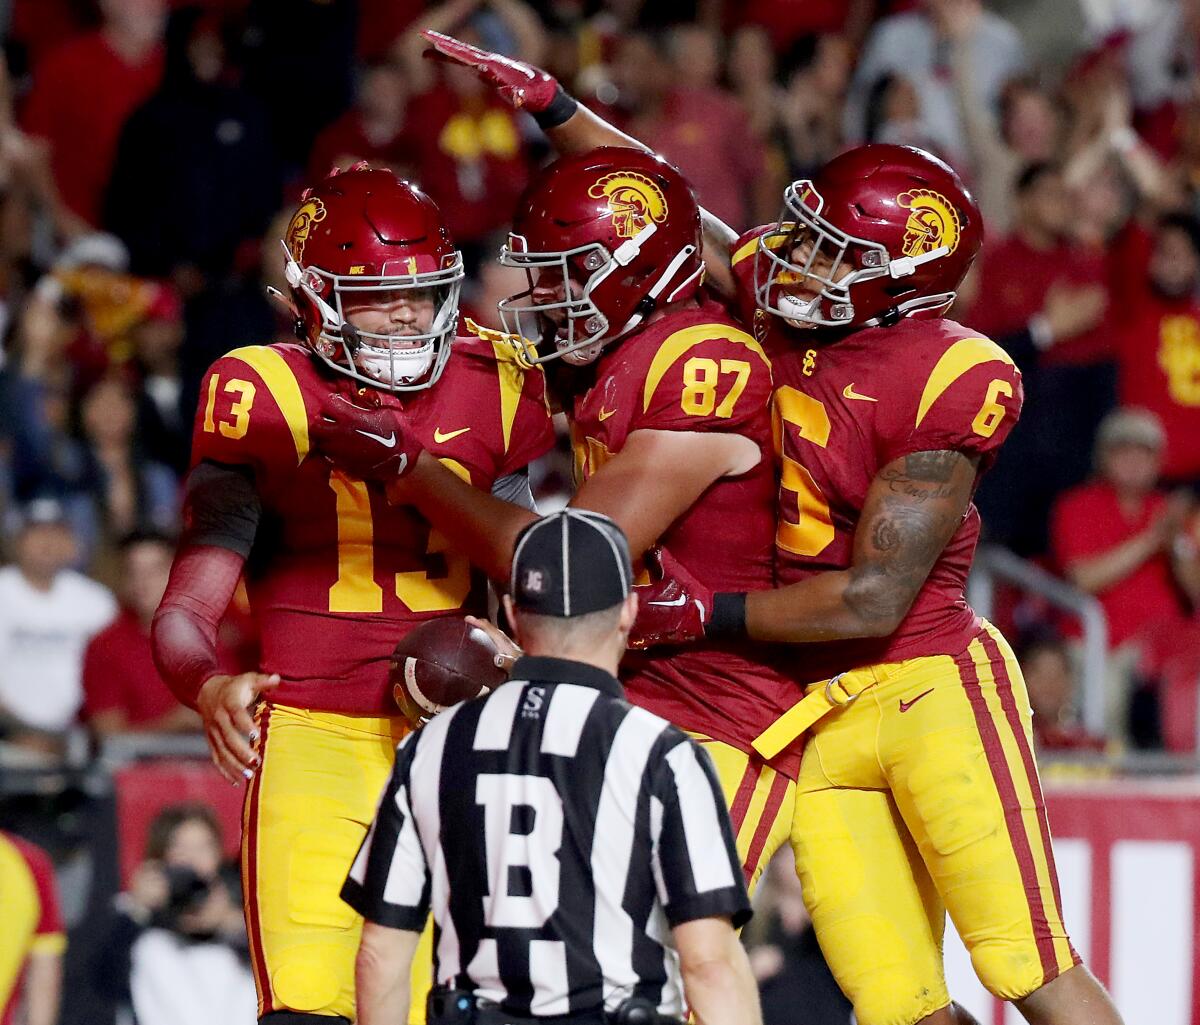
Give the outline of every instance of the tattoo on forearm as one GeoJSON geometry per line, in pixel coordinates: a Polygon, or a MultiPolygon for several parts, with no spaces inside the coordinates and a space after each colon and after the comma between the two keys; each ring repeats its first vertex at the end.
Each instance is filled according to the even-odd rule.
{"type": "Polygon", "coordinates": [[[894,625],[907,611],[944,546],[957,529],[969,501],[974,481],[974,461],[959,452],[921,452],[906,457],[904,472],[894,469],[880,474],[889,489],[863,516],[871,522],[866,560],[860,558],[851,571],[851,578],[845,592],[845,602],[865,621],[875,624],[894,625]]]}
{"type": "Polygon", "coordinates": [[[965,457],[962,453],[951,450],[914,452],[905,457],[905,471],[908,477],[915,481],[926,482],[947,483],[952,480],[955,469],[965,457]]]}

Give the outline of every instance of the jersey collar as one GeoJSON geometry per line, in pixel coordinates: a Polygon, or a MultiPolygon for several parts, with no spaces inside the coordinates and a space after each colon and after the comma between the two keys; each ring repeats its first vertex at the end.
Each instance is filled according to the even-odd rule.
{"type": "Polygon", "coordinates": [[[519,658],[512,667],[511,680],[518,680],[573,684],[592,687],[613,697],[624,699],[625,695],[622,686],[616,678],[600,668],[573,660],[551,657],[526,655],[519,658]]]}

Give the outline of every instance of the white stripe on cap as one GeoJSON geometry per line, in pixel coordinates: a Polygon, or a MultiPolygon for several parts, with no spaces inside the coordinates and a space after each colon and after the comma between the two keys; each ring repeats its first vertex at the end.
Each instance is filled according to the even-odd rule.
{"type": "Polygon", "coordinates": [[[570,584],[569,532],[570,521],[572,514],[569,510],[565,510],[561,522],[562,589],[563,593],[563,617],[570,617],[571,613],[570,584]]]}

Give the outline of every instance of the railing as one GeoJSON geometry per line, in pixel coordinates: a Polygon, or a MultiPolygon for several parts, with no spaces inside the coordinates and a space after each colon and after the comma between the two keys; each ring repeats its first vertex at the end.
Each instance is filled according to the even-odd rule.
{"type": "Polygon", "coordinates": [[[978,614],[990,618],[993,609],[996,580],[1000,579],[1040,596],[1052,605],[1078,617],[1083,627],[1082,710],[1083,724],[1089,732],[1101,737],[1107,733],[1107,702],[1106,698],[1108,638],[1107,621],[1101,605],[1095,598],[1062,581],[1035,564],[1019,557],[1004,547],[983,544],[978,551],[967,589],[968,599],[978,614]]]}

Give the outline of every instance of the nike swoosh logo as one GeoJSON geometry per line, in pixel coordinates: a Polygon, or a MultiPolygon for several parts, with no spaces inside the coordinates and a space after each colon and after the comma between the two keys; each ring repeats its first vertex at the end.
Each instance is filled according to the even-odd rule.
{"type": "Polygon", "coordinates": [[[376,441],[387,448],[391,448],[395,446],[397,440],[394,431],[386,437],[359,429],[355,432],[369,439],[376,441]]]}
{"type": "Polygon", "coordinates": [[[843,389],[843,396],[847,399],[858,400],[872,402],[877,402],[877,399],[857,392],[855,391],[853,381],[843,389]]]}
{"type": "Polygon", "coordinates": [[[687,600],[687,596],[681,594],[677,599],[670,601],[651,601],[646,603],[650,605],[668,607],[678,607],[684,605],[687,600]]]}
{"type": "Polygon", "coordinates": [[[614,410],[607,410],[601,409],[598,414],[598,419],[601,423],[614,415],[618,411],[614,410]]]}
{"type": "Polygon", "coordinates": [[[900,699],[899,704],[899,711],[902,713],[906,712],[916,703],[924,697],[933,692],[934,688],[931,688],[920,694],[908,701],[900,699]]]}
{"type": "Polygon", "coordinates": [[[440,429],[435,429],[434,434],[434,441],[439,444],[447,442],[454,438],[466,433],[471,430],[470,426],[450,432],[443,433],[440,429]]]}

